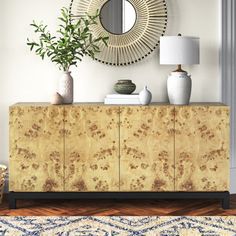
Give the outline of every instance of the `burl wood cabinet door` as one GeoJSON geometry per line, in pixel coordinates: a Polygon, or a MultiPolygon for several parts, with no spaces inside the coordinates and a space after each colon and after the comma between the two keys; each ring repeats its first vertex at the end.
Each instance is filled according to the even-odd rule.
{"type": "Polygon", "coordinates": [[[175,108],[175,140],[176,176],[176,191],[229,191],[229,109],[225,106],[201,106],[181,106],[175,108]]]}
{"type": "Polygon", "coordinates": [[[119,123],[119,108],[114,106],[78,105],[80,106],[69,106],[65,108],[65,187],[65,191],[72,191],[85,192],[94,191],[119,191],[119,123]]]}
{"type": "Polygon", "coordinates": [[[120,191],[174,191],[174,108],[170,106],[129,106],[129,107],[120,107],[120,191]]]}
{"type": "Polygon", "coordinates": [[[64,168],[63,163],[64,159],[63,130],[63,107],[54,106],[38,106],[20,105],[10,107],[9,115],[10,131],[10,171],[9,169],[10,176],[9,187],[10,191],[25,192],[64,191],[64,168]]]}

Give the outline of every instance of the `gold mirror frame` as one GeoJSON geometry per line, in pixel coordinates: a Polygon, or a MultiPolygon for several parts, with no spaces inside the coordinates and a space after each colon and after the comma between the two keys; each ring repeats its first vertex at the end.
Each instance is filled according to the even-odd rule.
{"type": "MultiPolygon", "coordinates": [[[[115,35],[105,30],[99,20],[97,25],[93,25],[92,30],[94,35],[109,36],[108,44],[107,48],[102,42],[99,45],[101,52],[96,55],[95,59],[103,63],[117,66],[128,65],[140,61],[150,54],[159,44],[160,36],[163,36],[166,30],[167,22],[167,5],[165,0],[129,0],[135,9],[137,14],[137,18],[135,24],[131,30],[121,35],[115,35]]],[[[70,13],[73,18],[87,15],[86,14],[94,15],[98,9],[100,11],[102,7],[108,0],[71,0],[70,9],[70,13]]]]}

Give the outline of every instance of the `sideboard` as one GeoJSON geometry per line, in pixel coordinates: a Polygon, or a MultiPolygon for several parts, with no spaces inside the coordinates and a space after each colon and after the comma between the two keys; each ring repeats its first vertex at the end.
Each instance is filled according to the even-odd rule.
{"type": "Polygon", "coordinates": [[[164,198],[212,198],[222,200],[222,208],[229,208],[229,107],[216,103],[198,103],[185,106],[177,106],[155,103],[148,106],[128,105],[107,105],[96,103],[83,103],[55,106],[44,103],[19,103],[9,107],[9,151],[10,155],[9,178],[9,200],[10,208],[16,208],[16,199],[32,199],[59,198],[64,199],[87,198],[96,198],[134,199],[149,198],[153,199],[164,198]]]}

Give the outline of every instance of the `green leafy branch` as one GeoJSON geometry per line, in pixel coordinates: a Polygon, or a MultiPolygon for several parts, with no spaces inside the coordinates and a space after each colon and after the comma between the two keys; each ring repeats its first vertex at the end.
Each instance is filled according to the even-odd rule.
{"type": "Polygon", "coordinates": [[[87,15],[76,20],[72,18],[67,8],[61,8],[61,16],[58,18],[60,21],[59,29],[57,30],[58,36],[54,36],[48,31],[47,26],[42,23],[38,24],[34,21],[31,25],[34,29],[34,31],[39,37],[38,41],[27,39],[27,45],[30,46],[30,50],[33,51],[43,59],[47,56],[53,62],[57,64],[61,70],[68,71],[71,65],[77,66],[78,61],[81,61],[84,55],[90,55],[93,59],[95,56],[95,54],[100,52],[99,43],[102,42],[107,46],[108,37],[94,37],[90,27],[93,25],[97,24],[97,20],[99,16],[98,10],[94,16],[87,15]]]}

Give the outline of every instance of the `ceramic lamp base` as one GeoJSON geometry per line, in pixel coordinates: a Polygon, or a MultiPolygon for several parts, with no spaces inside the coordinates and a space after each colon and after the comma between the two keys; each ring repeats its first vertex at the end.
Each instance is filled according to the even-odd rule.
{"type": "Polygon", "coordinates": [[[170,104],[179,105],[185,105],[189,104],[189,99],[190,101],[192,83],[190,75],[187,74],[187,72],[172,72],[169,76],[167,82],[167,90],[170,104]]]}

